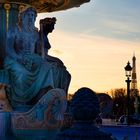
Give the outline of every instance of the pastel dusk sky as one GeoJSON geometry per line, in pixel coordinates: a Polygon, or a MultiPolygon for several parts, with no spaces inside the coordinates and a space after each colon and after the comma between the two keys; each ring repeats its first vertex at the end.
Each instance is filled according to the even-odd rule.
{"type": "Polygon", "coordinates": [[[92,0],[88,3],[86,3],[77,8],[74,8],[63,11],[47,13],[38,14],[36,25],[38,28],[39,19],[47,17],[56,17],[57,21],[53,33],[49,34],[49,40],[51,44],[52,48],[49,50],[49,54],[60,58],[64,63],[70,73],[72,77],[69,89],[69,93],[72,94],[79,88],[85,86],[90,88],[97,92],[108,92],[112,89],[119,88],[126,88],[124,67],[125,67],[129,60],[132,66],[132,59],[134,52],[136,57],[136,68],[137,74],[138,88],[140,88],[140,0],[92,0]]]}

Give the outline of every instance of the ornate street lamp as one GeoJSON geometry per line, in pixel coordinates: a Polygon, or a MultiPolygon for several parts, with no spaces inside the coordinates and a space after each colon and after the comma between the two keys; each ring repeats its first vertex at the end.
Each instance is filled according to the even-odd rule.
{"type": "Polygon", "coordinates": [[[131,80],[130,80],[132,68],[130,65],[129,60],[128,62],[125,68],[124,67],[126,75],[127,79],[128,80],[125,80],[127,84],[127,109],[126,113],[127,117],[127,125],[129,125],[129,121],[130,109],[130,84],[131,80]]]}

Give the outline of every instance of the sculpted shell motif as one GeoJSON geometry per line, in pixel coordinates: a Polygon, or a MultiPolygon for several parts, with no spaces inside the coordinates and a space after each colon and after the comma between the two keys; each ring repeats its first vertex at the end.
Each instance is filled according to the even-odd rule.
{"type": "Polygon", "coordinates": [[[13,113],[12,116],[12,124],[14,129],[50,129],[55,129],[59,128],[62,123],[63,119],[63,116],[66,109],[67,101],[66,103],[66,98],[64,90],[60,89],[53,89],[51,90],[39,100],[39,101],[30,111],[23,113],[13,113]]]}

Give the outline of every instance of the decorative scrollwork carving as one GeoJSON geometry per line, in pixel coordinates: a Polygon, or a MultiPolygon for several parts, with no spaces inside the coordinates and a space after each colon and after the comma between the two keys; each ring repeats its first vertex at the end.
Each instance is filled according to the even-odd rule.
{"type": "Polygon", "coordinates": [[[63,116],[66,109],[66,103],[67,105],[66,98],[64,90],[60,89],[53,89],[49,91],[48,92],[48,93],[42,97],[36,105],[29,111],[25,113],[13,113],[12,116],[12,124],[14,129],[48,129],[50,130],[60,128],[61,125],[63,120],[63,116]]]}

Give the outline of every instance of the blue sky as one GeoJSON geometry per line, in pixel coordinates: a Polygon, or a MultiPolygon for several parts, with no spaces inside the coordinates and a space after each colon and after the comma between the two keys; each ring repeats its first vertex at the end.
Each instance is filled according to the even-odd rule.
{"type": "Polygon", "coordinates": [[[140,0],[91,0],[91,2],[85,4],[78,8],[74,8],[63,11],[48,13],[39,14],[36,24],[38,27],[38,19],[42,18],[55,16],[57,18],[57,22],[53,33],[48,36],[52,45],[50,52],[50,54],[58,57],[62,59],[72,76],[72,80],[70,85],[69,92],[72,93],[79,88],[83,86],[87,86],[98,92],[107,92],[111,89],[124,87],[126,86],[125,82],[124,67],[129,59],[130,63],[134,52],[135,52],[137,60],[136,59],[137,66],[137,77],[140,78],[140,32],[140,0]]]}
{"type": "Polygon", "coordinates": [[[140,34],[139,30],[140,24],[140,20],[139,16],[140,10],[140,1],[138,0],[91,0],[91,2],[83,5],[79,8],[73,8],[69,10],[59,12],[55,12],[53,15],[58,17],[58,22],[61,23],[57,25],[57,27],[64,31],[71,32],[83,33],[85,34],[96,35],[115,38],[124,39],[130,40],[131,39],[135,41],[139,38],[140,34]]]}

